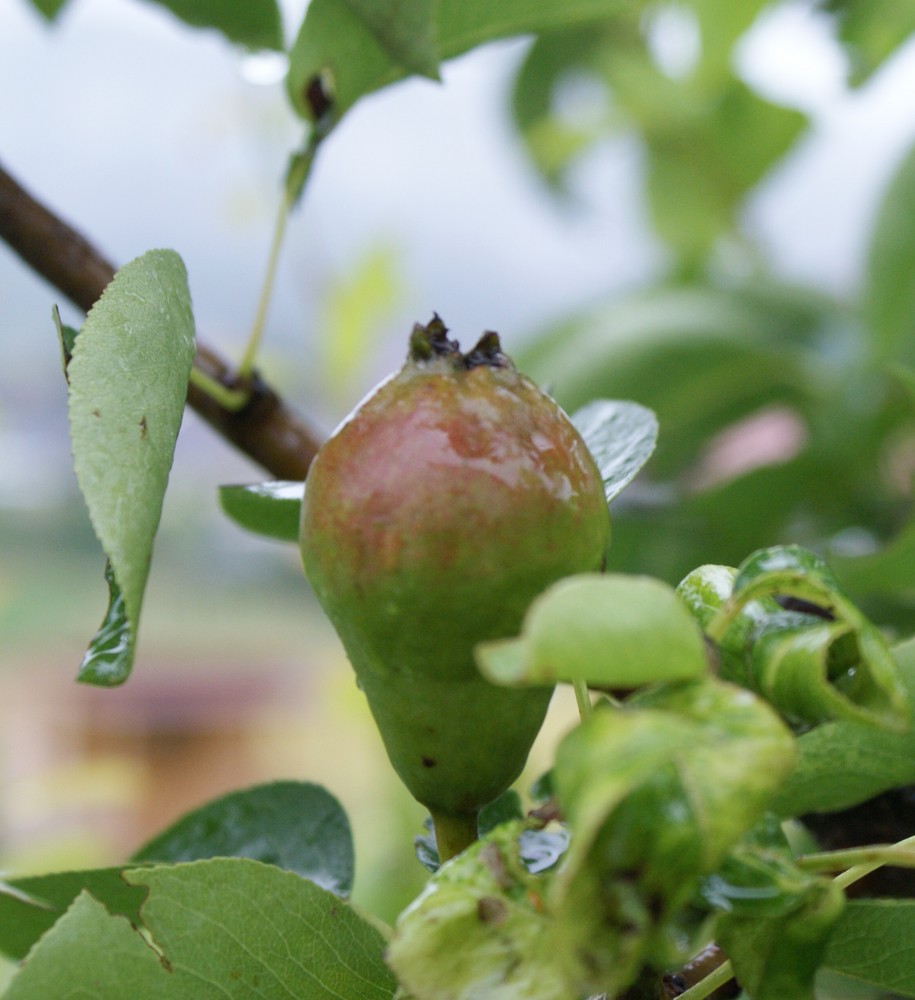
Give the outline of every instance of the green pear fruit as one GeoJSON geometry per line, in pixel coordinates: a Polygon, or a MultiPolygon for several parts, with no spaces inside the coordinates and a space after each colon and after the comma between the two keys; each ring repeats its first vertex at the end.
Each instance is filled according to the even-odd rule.
{"type": "Polygon", "coordinates": [[[547,586],[563,576],[602,568],[611,522],[600,475],[582,439],[563,411],[502,353],[497,335],[488,332],[468,353],[462,353],[438,317],[414,328],[405,365],[370,394],[322,446],[309,471],[302,510],[300,545],[306,576],[340,637],[371,708],[393,766],[415,798],[431,811],[442,858],[458,852],[475,838],[478,809],[499,796],[518,777],[546,713],[552,688],[501,688],[488,683],[477,671],[472,651],[479,642],[517,635],[527,605],[547,586]]]}

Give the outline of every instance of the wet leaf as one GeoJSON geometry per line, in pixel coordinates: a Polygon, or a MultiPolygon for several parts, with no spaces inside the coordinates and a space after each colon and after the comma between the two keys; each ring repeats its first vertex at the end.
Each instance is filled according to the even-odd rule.
{"type": "Polygon", "coordinates": [[[352,888],[354,869],[354,851],[349,821],[338,801],[321,786],[305,782],[281,781],[234,792],[192,811],[148,842],[132,856],[134,862],[182,862],[217,857],[245,857],[291,871],[340,896],[348,895],[352,888]]]}
{"type": "Polygon", "coordinates": [[[625,401],[595,400],[575,412],[571,418],[595,460],[602,477],[608,502],[612,501],[632,480],[648,460],[654,450],[658,435],[658,421],[652,411],[638,404],[625,401]]]}
{"type": "Polygon", "coordinates": [[[224,485],[219,488],[219,501],[224,512],[239,525],[254,533],[284,541],[297,542],[299,533],[299,525],[304,483],[291,481],[272,481],[257,484],[243,485],[224,485]]]}

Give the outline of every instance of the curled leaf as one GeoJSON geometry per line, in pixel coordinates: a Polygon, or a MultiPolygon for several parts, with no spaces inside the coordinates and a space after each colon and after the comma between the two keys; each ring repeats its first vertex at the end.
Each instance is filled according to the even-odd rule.
{"type": "Polygon", "coordinates": [[[584,681],[593,687],[632,688],[660,680],[675,680],[701,675],[708,667],[701,631],[668,584],[652,578],[609,574],[581,574],[566,578],[551,586],[532,603],[525,617],[520,637],[483,643],[476,648],[476,659],[486,678],[499,684],[550,684],[560,681],[584,681]]]}
{"type": "Polygon", "coordinates": [[[830,568],[816,555],[795,545],[762,550],[752,554],[736,571],[725,567],[703,567],[688,576],[678,587],[679,593],[721,652],[721,675],[760,692],[793,721],[805,724],[841,719],[879,725],[900,731],[909,723],[909,697],[897,664],[880,632],[847,597],[830,568]]]}

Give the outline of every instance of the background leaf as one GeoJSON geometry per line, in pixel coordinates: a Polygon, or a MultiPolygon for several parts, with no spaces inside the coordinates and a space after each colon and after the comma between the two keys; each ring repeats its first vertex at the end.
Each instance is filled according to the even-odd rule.
{"type": "Polygon", "coordinates": [[[915,147],[902,161],[883,198],[877,216],[867,261],[867,284],[864,297],[864,306],[874,340],[874,352],[880,360],[901,362],[910,366],[915,364],[912,330],[915,326],[915,212],[915,147]]]}
{"type": "Polygon", "coordinates": [[[68,370],[70,429],[76,475],[96,533],[109,560],[111,572],[125,604],[123,654],[114,659],[88,657],[78,679],[107,686],[124,682],[131,668],[142,601],[178,430],[181,422],[194,349],[194,327],[184,265],[174,251],[153,250],[122,268],[91,310],[75,342],[68,370]]]}
{"type": "Polygon", "coordinates": [[[849,54],[850,77],[853,83],[861,85],[883,62],[915,29],[915,7],[899,0],[826,0],[823,6],[835,14],[838,24],[838,33],[849,54]]]}
{"type": "Polygon", "coordinates": [[[303,482],[281,481],[272,481],[263,483],[247,485],[227,485],[219,487],[219,501],[224,512],[239,525],[254,533],[284,541],[298,542],[299,524],[304,486],[303,482]]]}
{"type": "Polygon", "coordinates": [[[67,0],[31,0],[33,6],[39,13],[50,21],[54,20],[67,2],[67,0]]]}
{"type": "Polygon", "coordinates": [[[573,413],[571,418],[595,460],[603,480],[608,503],[628,485],[651,456],[657,442],[658,432],[657,418],[652,411],[636,403],[625,401],[595,400],[573,413]]]}
{"type": "MultiPolygon", "coordinates": [[[[361,97],[406,75],[404,70],[379,41],[377,37],[349,5],[348,0],[312,0],[291,52],[287,87],[294,107],[306,119],[313,117],[306,94],[309,81],[329,69],[334,78],[334,113],[338,118],[361,97]]],[[[495,5],[488,0],[439,0],[437,23],[438,50],[442,59],[449,59],[488,41],[570,25],[597,22],[624,5],[622,0],[540,0],[535,4],[522,0],[505,0],[495,5]]]]}
{"type": "Polygon", "coordinates": [[[247,859],[216,859],[185,864],[131,870],[125,877],[148,895],[140,910],[143,927],[163,956],[161,965],[156,953],[123,917],[110,915],[102,904],[85,892],[33,949],[6,993],[11,1000],[73,1000],[85,996],[138,1000],[247,1000],[253,995],[270,1000],[391,1000],[396,986],[382,959],[384,941],[379,931],[335,895],[291,873],[247,859]]]}
{"type": "Polygon", "coordinates": [[[438,79],[438,57],[435,24],[435,14],[438,0],[358,0],[345,0],[351,9],[355,11],[393,60],[407,71],[438,79]]]}
{"type": "Polygon", "coordinates": [[[276,0],[245,0],[244,4],[233,0],[153,0],[191,26],[217,29],[230,41],[252,49],[265,49],[282,50],[284,45],[280,12],[276,0]]]}
{"type": "Polygon", "coordinates": [[[338,895],[347,896],[352,888],[354,868],[353,842],[348,818],[337,800],[321,786],[303,782],[281,781],[231,793],[187,814],[135,852],[133,862],[182,862],[217,857],[245,857],[291,871],[338,895]]]}

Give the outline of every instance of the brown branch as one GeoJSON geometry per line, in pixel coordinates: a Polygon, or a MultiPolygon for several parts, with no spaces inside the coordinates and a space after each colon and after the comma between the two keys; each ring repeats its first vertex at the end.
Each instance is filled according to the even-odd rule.
{"type": "MultiPolygon", "coordinates": [[[[250,401],[239,411],[227,410],[198,388],[189,385],[187,403],[221,435],[272,475],[280,479],[303,480],[320,442],[315,432],[258,376],[244,383],[218,354],[198,341],[194,363],[201,371],[230,388],[250,389],[250,401]]],[[[83,237],[30,195],[0,165],[0,237],[36,272],[47,280],[76,305],[88,312],[114,275],[114,267],[83,237]]]]}

